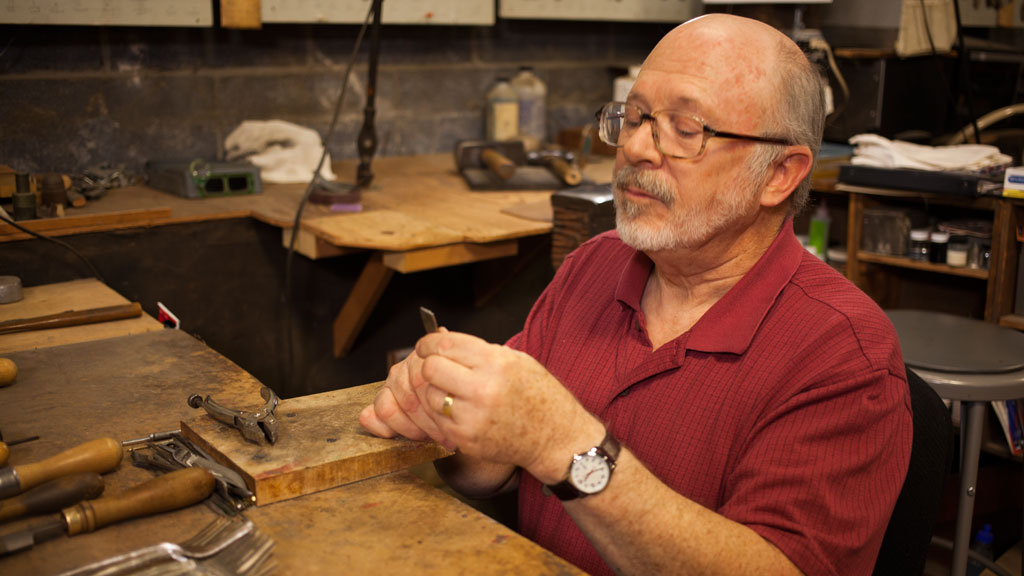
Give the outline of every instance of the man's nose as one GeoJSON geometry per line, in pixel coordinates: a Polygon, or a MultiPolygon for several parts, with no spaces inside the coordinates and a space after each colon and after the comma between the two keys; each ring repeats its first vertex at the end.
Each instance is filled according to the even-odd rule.
{"type": "Polygon", "coordinates": [[[630,164],[635,165],[645,162],[656,165],[662,161],[662,156],[656,145],[654,135],[654,120],[648,118],[630,134],[621,149],[626,159],[630,164]]]}

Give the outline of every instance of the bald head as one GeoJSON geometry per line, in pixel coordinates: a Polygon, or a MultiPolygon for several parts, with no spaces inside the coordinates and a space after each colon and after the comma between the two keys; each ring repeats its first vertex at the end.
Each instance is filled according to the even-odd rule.
{"type": "MultiPolygon", "coordinates": [[[[825,116],[824,95],[820,77],[796,44],[778,30],[760,21],[726,14],[715,13],[702,16],[677,26],[658,43],[645,61],[640,74],[660,85],[683,90],[692,98],[704,120],[715,129],[773,136],[807,146],[815,156],[820,145],[825,116]]],[[[809,178],[794,193],[790,202],[793,213],[803,208],[809,191],[809,178]]],[[[782,151],[777,147],[762,147],[766,162],[782,151]]]]}

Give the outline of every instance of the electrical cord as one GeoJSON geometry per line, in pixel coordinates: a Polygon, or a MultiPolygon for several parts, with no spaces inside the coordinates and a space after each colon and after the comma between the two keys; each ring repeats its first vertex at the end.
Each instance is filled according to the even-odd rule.
{"type": "Polygon", "coordinates": [[[292,265],[294,257],[296,239],[298,235],[301,218],[304,208],[320,177],[320,173],[327,155],[327,143],[335,131],[342,106],[347,90],[350,75],[377,2],[372,2],[358,34],[354,47],[347,64],[344,75],[340,94],[336,101],[331,122],[327,131],[321,140],[323,150],[316,167],[300,201],[293,221],[292,232],[286,257],[284,299],[286,314],[286,330],[285,334],[287,363],[286,372],[282,381],[290,382],[294,364],[292,328],[292,265]]]}
{"type": "Polygon", "coordinates": [[[5,223],[23,232],[35,237],[55,244],[69,251],[85,263],[93,275],[101,282],[106,283],[102,276],[89,259],[69,244],[53,237],[47,236],[23,226],[14,221],[6,211],[0,210],[0,214],[5,223]]]}
{"type": "Polygon", "coordinates": [[[967,60],[967,48],[964,41],[963,28],[959,4],[959,0],[953,0],[954,10],[956,22],[958,43],[959,47],[959,59],[962,71],[964,84],[966,85],[965,94],[968,108],[968,112],[974,131],[975,143],[980,144],[980,132],[978,129],[973,99],[973,92],[970,81],[969,66],[967,60]]]}
{"type": "Polygon", "coordinates": [[[845,109],[850,99],[850,93],[848,85],[839,69],[830,45],[822,38],[818,37],[809,39],[809,47],[813,50],[822,50],[826,55],[831,71],[839,86],[843,96],[842,101],[838,103],[834,103],[834,109],[830,117],[830,124],[838,118],[845,109]]]}
{"type": "Polygon", "coordinates": [[[950,89],[950,84],[942,61],[937,51],[930,28],[925,0],[920,0],[921,10],[923,23],[933,59],[936,64],[937,70],[942,80],[942,84],[948,105],[953,109],[955,114],[957,103],[950,89]]]}

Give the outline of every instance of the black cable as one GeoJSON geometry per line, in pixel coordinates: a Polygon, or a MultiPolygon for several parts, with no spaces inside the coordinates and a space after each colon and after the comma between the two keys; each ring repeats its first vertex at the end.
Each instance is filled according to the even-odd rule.
{"type": "Polygon", "coordinates": [[[926,9],[925,0],[920,0],[923,21],[932,56],[941,79],[941,83],[946,97],[946,100],[953,111],[957,126],[962,125],[956,112],[958,107],[957,102],[950,88],[950,82],[946,72],[942,57],[938,53],[931,32],[926,9]]]}
{"type": "Polygon", "coordinates": [[[973,91],[970,81],[969,66],[967,58],[967,48],[964,41],[963,28],[959,4],[959,0],[953,1],[955,15],[959,48],[959,57],[964,85],[966,86],[965,95],[967,102],[969,118],[974,130],[975,142],[980,145],[980,133],[975,112],[973,100],[973,91]]]}
{"type": "Polygon", "coordinates": [[[86,264],[94,276],[101,282],[106,283],[102,276],[89,259],[69,244],[60,240],[42,234],[25,227],[14,221],[8,214],[4,213],[4,222],[9,225],[25,233],[43,240],[51,242],[68,250],[86,264]]]}
{"type": "Polygon", "coordinates": [[[292,313],[291,306],[292,274],[291,274],[295,243],[298,235],[302,212],[320,176],[320,172],[327,156],[327,142],[334,133],[347,89],[349,78],[371,18],[378,3],[372,2],[362,26],[359,31],[353,50],[345,70],[341,91],[336,101],[331,122],[328,129],[321,142],[323,149],[318,163],[299,203],[292,226],[292,232],[286,257],[285,277],[286,341],[286,354],[287,362],[286,373],[283,380],[290,381],[294,363],[292,339],[292,313]]]}

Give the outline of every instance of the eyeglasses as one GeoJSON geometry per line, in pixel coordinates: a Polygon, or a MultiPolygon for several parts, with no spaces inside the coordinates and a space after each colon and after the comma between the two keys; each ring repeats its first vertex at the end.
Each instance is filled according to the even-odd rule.
{"type": "Polygon", "coordinates": [[[647,114],[635,105],[619,102],[611,102],[606,104],[596,113],[601,141],[613,147],[622,147],[642,126],[645,120],[651,120],[651,131],[656,148],[665,156],[680,159],[691,159],[702,155],[709,139],[715,137],[746,140],[771,144],[792,145],[789,141],[783,139],[737,134],[711,129],[699,118],[679,112],[664,110],[647,114]]]}

